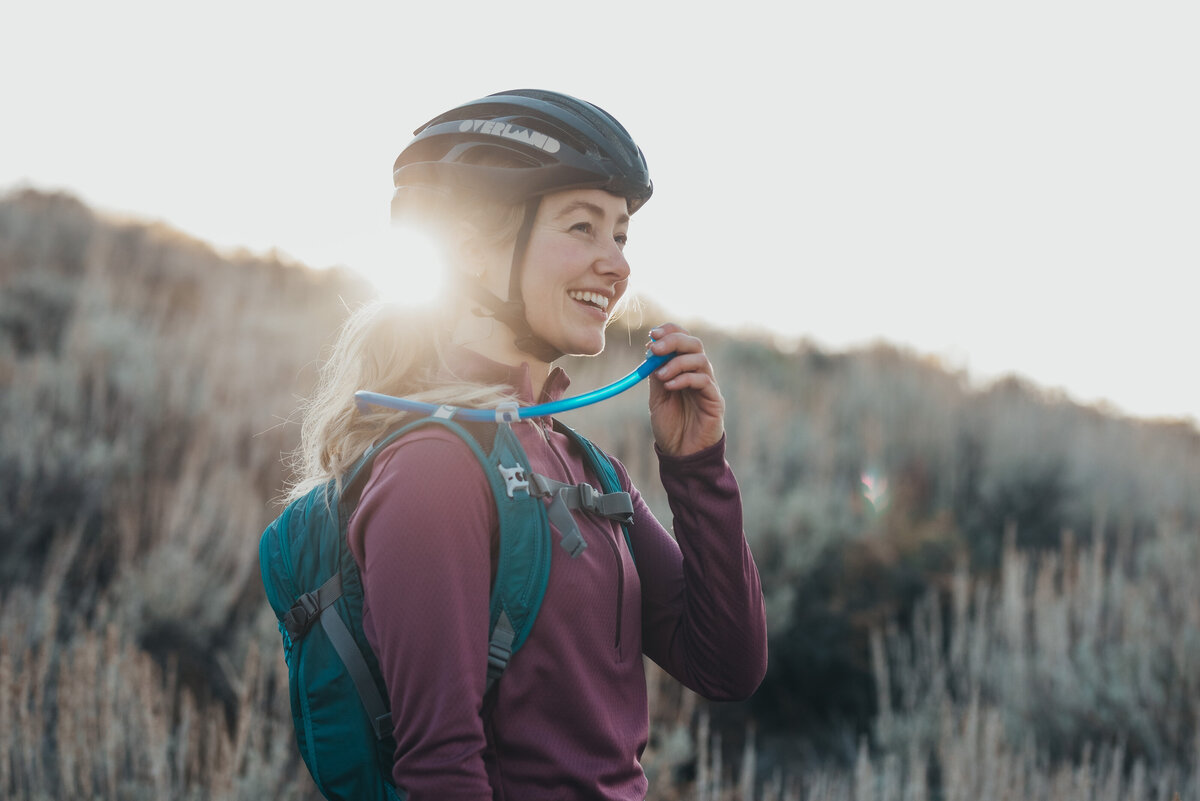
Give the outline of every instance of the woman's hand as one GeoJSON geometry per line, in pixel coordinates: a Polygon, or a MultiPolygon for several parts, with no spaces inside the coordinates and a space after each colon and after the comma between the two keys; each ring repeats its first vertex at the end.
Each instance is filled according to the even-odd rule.
{"type": "Polygon", "coordinates": [[[716,381],[713,368],[704,351],[702,341],[677,325],[668,323],[651,330],[650,352],[659,355],[673,352],[677,354],[651,375],[649,405],[653,435],[660,450],[671,456],[687,456],[717,443],[724,433],[725,402],[716,381]]]}

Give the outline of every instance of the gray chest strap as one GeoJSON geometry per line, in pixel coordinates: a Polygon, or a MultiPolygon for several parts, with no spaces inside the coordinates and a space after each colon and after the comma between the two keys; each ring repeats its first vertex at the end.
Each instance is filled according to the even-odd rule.
{"type": "Polygon", "coordinates": [[[570,511],[576,510],[589,514],[603,517],[628,526],[633,520],[633,509],[630,494],[624,491],[601,493],[587,483],[571,485],[534,473],[531,477],[530,495],[552,499],[546,514],[561,534],[560,543],[573,558],[579,555],[587,546],[570,511]]]}

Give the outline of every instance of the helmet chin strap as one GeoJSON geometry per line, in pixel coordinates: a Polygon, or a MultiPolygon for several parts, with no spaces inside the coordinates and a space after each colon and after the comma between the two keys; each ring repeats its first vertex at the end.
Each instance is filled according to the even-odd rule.
{"type": "Polygon", "coordinates": [[[563,355],[561,351],[534,333],[528,321],[521,291],[521,267],[541,198],[535,196],[526,202],[524,218],[515,240],[511,267],[507,302],[502,300],[479,283],[469,282],[468,293],[491,312],[491,316],[505,325],[516,335],[515,344],[518,349],[548,364],[563,355]]]}

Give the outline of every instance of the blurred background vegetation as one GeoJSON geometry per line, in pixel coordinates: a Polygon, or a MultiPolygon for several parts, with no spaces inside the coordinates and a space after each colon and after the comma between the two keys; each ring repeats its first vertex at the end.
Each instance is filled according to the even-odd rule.
{"type": "MultiPolygon", "coordinates": [[[[702,332],[728,401],[729,458],[744,491],[747,533],[762,573],[771,633],[769,674],[757,694],[745,704],[707,704],[650,668],[652,741],[645,760],[654,799],[1200,799],[1200,591],[1200,433],[1192,422],[1145,422],[1075,403],[1014,378],[977,389],[959,372],[886,344],[845,353],[712,330],[702,332]]],[[[223,254],[162,226],[100,216],[70,196],[21,190],[0,198],[0,798],[208,799],[315,798],[295,750],[278,634],[261,589],[256,547],[288,477],[280,458],[298,442],[296,409],[339,322],[372,291],[348,272],[312,270],[271,257],[223,254]]],[[[670,515],[656,475],[643,386],[609,402],[564,416],[623,461],[664,522],[670,515]]],[[[640,361],[646,328],[659,321],[649,308],[614,328],[604,357],[567,363],[576,389],[589,389],[622,375],[640,361]]]]}

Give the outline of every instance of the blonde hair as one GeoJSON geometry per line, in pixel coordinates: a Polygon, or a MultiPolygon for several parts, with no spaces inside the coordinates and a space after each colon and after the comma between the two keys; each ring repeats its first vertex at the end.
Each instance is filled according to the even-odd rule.
{"type": "MultiPolygon", "coordinates": [[[[339,489],[349,470],[376,441],[399,425],[406,413],[372,407],[360,412],[353,393],[360,389],[432,403],[481,408],[516,399],[512,387],[477,383],[455,377],[443,354],[458,317],[470,313],[451,297],[440,302],[423,308],[405,308],[379,301],[364,306],[350,314],[339,331],[329,357],[319,370],[317,385],[312,395],[301,403],[301,442],[289,459],[294,477],[284,499],[288,502],[333,479],[339,489]]],[[[441,242],[452,246],[465,237],[493,248],[514,242],[524,209],[482,200],[447,202],[448,198],[430,194],[421,211],[421,220],[441,242]]],[[[454,278],[450,279],[448,292],[454,294],[454,278]]]]}
{"type": "Polygon", "coordinates": [[[302,403],[301,443],[291,458],[295,479],[288,489],[286,500],[291,501],[332,479],[340,491],[342,478],[376,441],[399,425],[407,413],[376,407],[358,410],[353,392],[363,389],[435,404],[449,404],[466,407],[484,407],[515,399],[511,386],[481,384],[454,377],[443,356],[447,325],[445,313],[435,309],[411,310],[376,301],[357,310],[343,324],[327,361],[321,366],[316,391],[302,403]]]}

